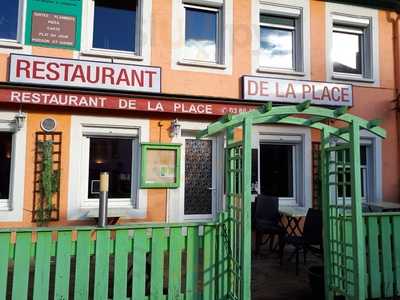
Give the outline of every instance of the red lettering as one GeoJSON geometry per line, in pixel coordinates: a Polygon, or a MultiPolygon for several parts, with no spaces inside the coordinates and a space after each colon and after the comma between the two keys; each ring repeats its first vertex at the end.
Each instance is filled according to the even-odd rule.
{"type": "Polygon", "coordinates": [[[132,81],[131,85],[134,86],[138,86],[143,87],[144,83],[144,72],[142,71],[138,72],[140,73],[140,76],[136,70],[132,70],[131,73],[132,81]]]}
{"type": "Polygon", "coordinates": [[[16,77],[18,78],[22,76],[21,74],[23,70],[25,72],[24,77],[28,79],[31,78],[30,69],[30,62],[26,60],[18,59],[16,63],[16,77]]]}
{"type": "Polygon", "coordinates": [[[268,82],[266,81],[261,81],[260,84],[260,94],[261,96],[265,96],[267,97],[269,96],[268,91],[268,82]]]}
{"type": "Polygon", "coordinates": [[[315,100],[321,100],[321,98],[318,98],[316,95],[316,88],[314,84],[312,87],[312,99],[315,100]]]}
{"type": "Polygon", "coordinates": [[[307,98],[306,94],[309,94],[311,91],[311,86],[310,86],[307,84],[303,84],[302,87],[302,98],[305,99],[307,98]]]}
{"type": "Polygon", "coordinates": [[[286,94],[286,98],[289,98],[289,96],[293,96],[291,97],[296,98],[296,94],[292,83],[289,83],[288,86],[286,94]]]}
{"type": "Polygon", "coordinates": [[[329,90],[327,86],[324,86],[321,98],[321,100],[325,100],[325,98],[327,98],[326,100],[332,101],[331,100],[331,98],[329,90]]]}
{"type": "Polygon", "coordinates": [[[248,91],[248,95],[253,96],[254,96],[258,94],[258,86],[257,82],[253,80],[249,80],[248,83],[247,89],[248,91]]]}
{"type": "Polygon", "coordinates": [[[45,66],[45,62],[39,61],[34,61],[32,64],[32,78],[35,79],[45,79],[45,75],[44,74],[40,75],[40,72],[44,72],[45,71],[44,64],[45,66]],[[42,68],[40,67],[41,65],[42,67],[42,68]]]}
{"type": "Polygon", "coordinates": [[[71,81],[73,82],[77,79],[81,79],[79,80],[83,83],[87,82],[84,76],[84,72],[82,66],[80,65],[76,65],[76,66],[73,73],[71,77],[71,81]]]}
{"type": "Polygon", "coordinates": [[[281,95],[280,93],[279,86],[279,82],[276,82],[275,87],[275,93],[276,97],[282,97],[282,98],[286,96],[282,93],[281,95]]]}
{"type": "Polygon", "coordinates": [[[46,74],[46,79],[49,80],[58,80],[60,77],[60,75],[58,71],[56,70],[59,68],[59,64],[54,62],[51,62],[47,64],[47,70],[49,74],[46,74]]]}
{"type": "Polygon", "coordinates": [[[337,87],[333,87],[332,90],[332,99],[335,101],[339,101],[341,100],[340,95],[341,90],[337,87]]]}
{"type": "Polygon", "coordinates": [[[149,86],[150,88],[153,87],[153,76],[157,73],[154,71],[146,71],[145,73],[149,75],[149,86]]]}
{"type": "Polygon", "coordinates": [[[62,63],[61,62],[60,67],[63,67],[64,69],[63,74],[64,72],[64,81],[69,81],[69,69],[75,65],[71,64],[68,64],[62,63]]]}
{"type": "Polygon", "coordinates": [[[121,69],[121,70],[117,79],[116,84],[117,85],[118,85],[122,82],[125,82],[126,85],[130,85],[130,84],[128,76],[126,69],[121,69]]]}
{"type": "Polygon", "coordinates": [[[114,85],[114,69],[108,67],[104,67],[102,70],[102,83],[105,84],[106,84],[106,79],[107,77],[110,81],[110,84],[114,85]]]}
{"type": "Polygon", "coordinates": [[[341,93],[342,91],[341,95],[342,101],[344,102],[348,102],[351,100],[347,97],[351,96],[349,94],[349,89],[347,88],[342,88],[341,93]]]}

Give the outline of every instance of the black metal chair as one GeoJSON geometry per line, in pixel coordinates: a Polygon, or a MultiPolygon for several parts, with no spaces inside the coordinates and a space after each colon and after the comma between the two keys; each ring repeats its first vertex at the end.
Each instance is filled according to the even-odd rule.
{"type": "Polygon", "coordinates": [[[253,222],[255,231],[256,238],[255,249],[255,255],[259,254],[260,246],[269,242],[270,246],[270,250],[273,250],[274,248],[275,237],[278,236],[278,243],[280,255],[280,258],[282,258],[282,253],[284,244],[285,230],[280,224],[279,203],[279,199],[276,197],[262,195],[258,195],[255,201],[255,205],[253,222]],[[267,239],[263,241],[264,235],[267,235],[267,239]]]}
{"type": "MultiPolygon", "coordinates": [[[[303,251],[304,263],[306,263],[307,257],[307,253],[310,252],[317,256],[322,256],[323,249],[322,248],[322,214],[321,210],[317,209],[310,208],[307,212],[304,224],[303,230],[303,234],[300,236],[286,236],[284,239],[284,245],[289,244],[294,245],[295,249],[289,260],[291,260],[293,256],[296,256],[296,274],[298,274],[299,259],[299,255],[300,251],[303,251]]],[[[283,250],[281,253],[283,254],[283,250]]]]}

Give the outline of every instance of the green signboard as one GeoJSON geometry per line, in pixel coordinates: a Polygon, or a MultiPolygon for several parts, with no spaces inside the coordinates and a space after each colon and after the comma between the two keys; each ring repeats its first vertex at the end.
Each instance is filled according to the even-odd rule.
{"type": "Polygon", "coordinates": [[[82,0],[28,0],[25,37],[26,44],[31,45],[80,50],[81,21],[82,11],[82,0]]]}

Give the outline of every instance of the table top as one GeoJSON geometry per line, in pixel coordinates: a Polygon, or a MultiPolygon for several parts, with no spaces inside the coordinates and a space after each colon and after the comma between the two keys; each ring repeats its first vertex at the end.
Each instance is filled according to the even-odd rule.
{"type": "Polygon", "coordinates": [[[280,206],[279,208],[279,212],[284,215],[289,217],[293,217],[298,218],[305,217],[307,213],[307,209],[303,207],[293,206],[280,206]]]}

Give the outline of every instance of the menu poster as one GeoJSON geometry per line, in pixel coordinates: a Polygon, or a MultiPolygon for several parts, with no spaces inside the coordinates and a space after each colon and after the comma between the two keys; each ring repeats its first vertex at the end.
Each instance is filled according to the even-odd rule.
{"type": "Polygon", "coordinates": [[[28,0],[27,9],[26,34],[25,38],[26,44],[49,47],[73,49],[80,50],[81,21],[82,9],[82,0],[28,0]]]}
{"type": "Polygon", "coordinates": [[[176,144],[155,144],[147,143],[142,145],[142,177],[141,188],[175,188],[179,187],[180,161],[180,145],[176,144]]]}

